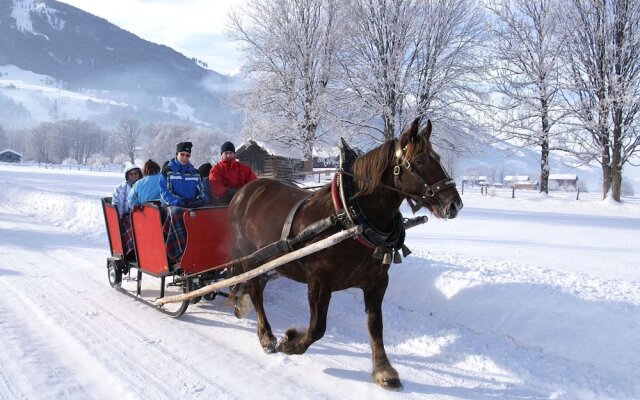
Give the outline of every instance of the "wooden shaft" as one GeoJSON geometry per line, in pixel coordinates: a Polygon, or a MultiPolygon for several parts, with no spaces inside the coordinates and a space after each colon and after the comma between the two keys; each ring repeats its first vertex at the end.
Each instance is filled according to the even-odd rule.
{"type": "Polygon", "coordinates": [[[335,245],[357,234],[359,227],[356,226],[339,232],[319,241],[284,255],[266,263],[259,267],[230,278],[220,281],[214,283],[193,291],[184,294],[165,297],[156,300],[153,304],[158,306],[163,304],[189,300],[193,298],[202,296],[220,289],[244,282],[263,274],[273,269],[285,264],[335,245]]]}

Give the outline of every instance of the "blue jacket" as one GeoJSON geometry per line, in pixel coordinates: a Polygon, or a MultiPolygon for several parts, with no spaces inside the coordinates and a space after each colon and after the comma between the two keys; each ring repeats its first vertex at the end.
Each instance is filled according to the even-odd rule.
{"type": "Polygon", "coordinates": [[[156,200],[160,200],[160,183],[161,175],[159,174],[146,176],[135,183],[129,192],[128,199],[130,206],[139,205],[146,202],[156,200]]]}
{"type": "Polygon", "coordinates": [[[185,206],[184,200],[190,200],[197,199],[201,201],[203,205],[207,203],[209,198],[208,194],[203,185],[199,173],[195,167],[190,163],[182,166],[174,157],[163,170],[159,183],[161,195],[161,200],[164,205],[181,206],[185,206]]]}

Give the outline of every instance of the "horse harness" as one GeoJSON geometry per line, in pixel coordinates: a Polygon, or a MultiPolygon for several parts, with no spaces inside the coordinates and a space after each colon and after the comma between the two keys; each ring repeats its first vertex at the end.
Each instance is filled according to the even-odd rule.
{"type": "MultiPolygon", "coordinates": [[[[398,210],[394,216],[393,225],[389,231],[383,231],[375,227],[365,214],[358,201],[354,196],[355,192],[354,183],[354,178],[369,179],[365,177],[359,177],[350,172],[357,156],[343,139],[340,154],[340,167],[331,184],[332,198],[338,219],[345,230],[355,226],[362,226],[362,234],[357,236],[356,240],[365,246],[374,249],[372,256],[377,259],[382,259],[382,264],[390,264],[393,256],[394,263],[402,263],[399,251],[401,248],[405,257],[412,252],[404,245],[405,235],[405,229],[403,216],[398,210]]],[[[400,192],[407,197],[412,195],[409,193],[400,192]]]]}
{"type": "Polygon", "coordinates": [[[444,171],[446,178],[429,186],[425,178],[420,174],[411,161],[405,156],[406,148],[401,148],[398,140],[395,153],[396,163],[393,170],[394,180],[396,184],[403,171],[403,167],[409,173],[410,173],[415,181],[424,186],[425,190],[425,195],[419,196],[402,192],[394,188],[390,188],[402,193],[407,199],[407,201],[411,207],[413,213],[422,208],[425,202],[432,201],[440,202],[436,195],[437,193],[451,187],[455,187],[455,181],[444,171]]]}
{"type": "MultiPolygon", "coordinates": [[[[381,259],[383,264],[390,264],[393,256],[393,263],[401,263],[400,250],[405,257],[412,252],[404,245],[406,226],[410,227],[427,222],[426,216],[422,216],[406,221],[398,210],[395,215],[392,228],[385,232],[375,227],[362,210],[358,201],[355,197],[354,179],[370,180],[370,178],[354,175],[351,171],[353,163],[357,157],[354,152],[343,139],[340,154],[340,167],[331,184],[332,198],[336,214],[315,223],[304,229],[307,238],[318,234],[339,222],[345,230],[359,225],[359,233],[355,238],[358,242],[367,247],[374,249],[372,255],[375,259],[381,259]]],[[[437,201],[436,193],[455,185],[454,181],[449,177],[430,186],[418,171],[405,156],[403,149],[397,148],[395,153],[397,162],[394,168],[394,181],[398,180],[402,172],[402,167],[412,174],[413,178],[425,187],[425,192],[423,196],[415,195],[381,183],[379,185],[397,192],[406,197],[414,213],[422,207],[426,201],[437,201]]],[[[312,194],[308,194],[295,203],[290,210],[283,226],[280,243],[289,241],[290,230],[297,210],[308,200],[312,194]]]]}

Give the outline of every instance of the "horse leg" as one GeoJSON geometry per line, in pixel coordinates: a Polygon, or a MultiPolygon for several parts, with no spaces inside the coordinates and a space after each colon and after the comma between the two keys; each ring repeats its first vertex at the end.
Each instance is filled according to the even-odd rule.
{"type": "Polygon", "coordinates": [[[310,280],[308,283],[308,299],[310,306],[310,322],[306,332],[304,333],[294,328],[289,328],[277,346],[278,351],[288,354],[303,354],[311,344],[323,337],[326,329],[326,322],[328,309],[331,296],[331,291],[329,286],[317,280],[310,280]]]}
{"type": "Polygon", "coordinates": [[[365,310],[367,314],[367,321],[372,349],[372,355],[373,365],[372,378],[374,382],[385,388],[398,390],[402,389],[402,384],[400,380],[398,372],[392,367],[386,354],[383,341],[383,330],[382,303],[388,282],[388,277],[385,273],[385,277],[374,287],[367,290],[363,290],[364,294],[365,310]]]}
{"type": "Polygon", "coordinates": [[[260,343],[263,349],[267,353],[276,353],[276,344],[277,340],[273,334],[264,309],[263,300],[263,293],[264,287],[262,284],[260,276],[249,281],[246,288],[255,309],[257,324],[257,332],[260,343]]]}

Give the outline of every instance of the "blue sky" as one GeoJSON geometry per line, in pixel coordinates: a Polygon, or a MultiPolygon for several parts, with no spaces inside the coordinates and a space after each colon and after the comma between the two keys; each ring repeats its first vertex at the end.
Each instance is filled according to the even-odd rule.
{"type": "Polygon", "coordinates": [[[224,34],[228,9],[242,4],[245,0],[111,0],[107,1],[85,0],[61,0],[63,2],[105,19],[116,25],[133,33],[148,41],[166,45],[182,53],[188,57],[195,57],[207,63],[210,69],[223,74],[236,74],[240,67],[240,54],[237,50],[238,44],[227,39],[224,34]]]}

